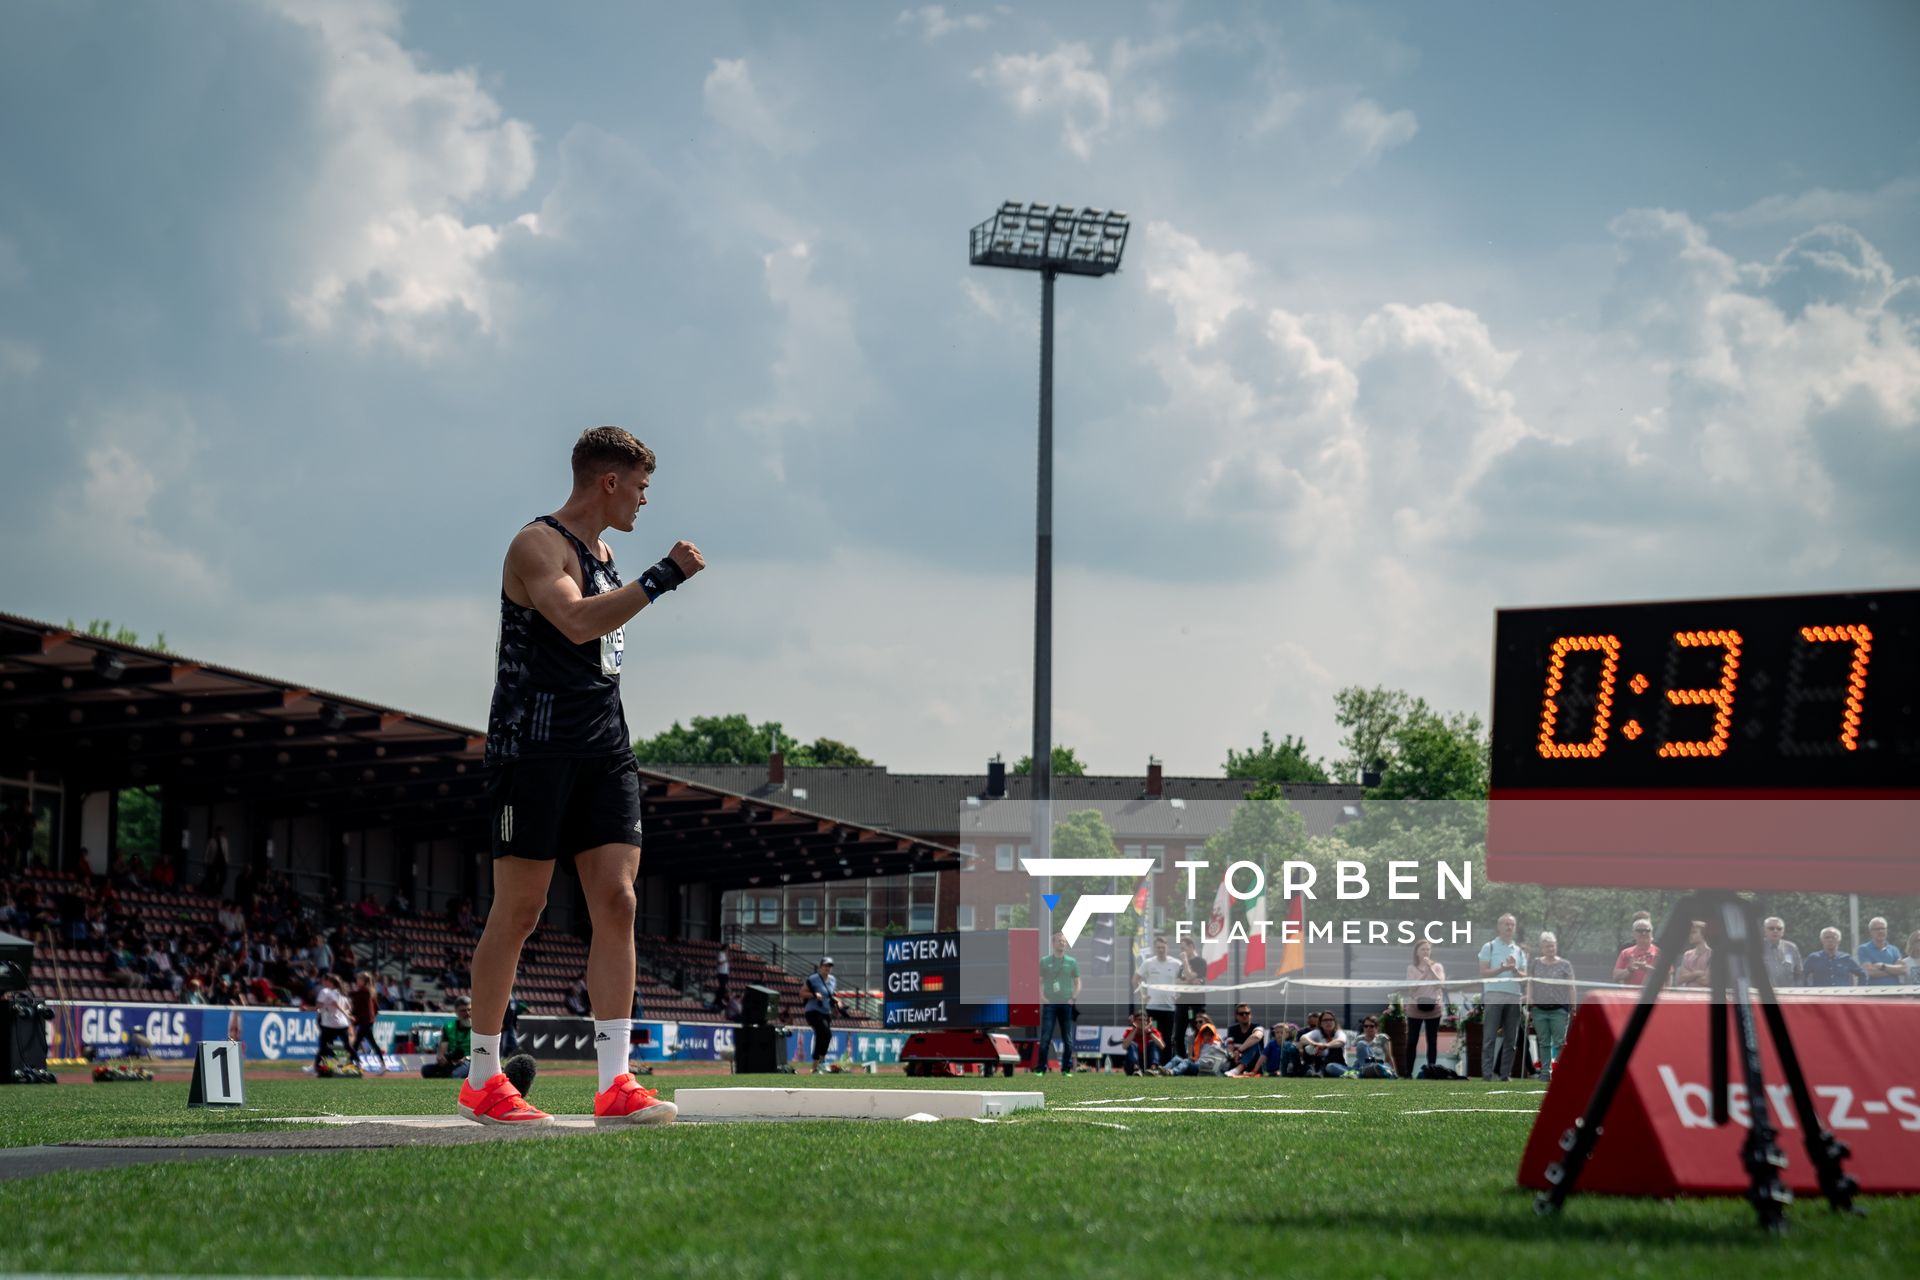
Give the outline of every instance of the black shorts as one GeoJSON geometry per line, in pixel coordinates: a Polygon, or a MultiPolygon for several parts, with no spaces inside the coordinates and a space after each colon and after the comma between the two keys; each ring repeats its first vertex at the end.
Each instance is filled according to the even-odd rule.
{"type": "Polygon", "coordinates": [[[524,757],[498,767],[490,787],[491,845],[493,857],[512,856],[535,860],[566,858],[605,844],[640,845],[642,816],[640,779],[636,760],[629,750],[616,755],[592,757],[524,757]]]}

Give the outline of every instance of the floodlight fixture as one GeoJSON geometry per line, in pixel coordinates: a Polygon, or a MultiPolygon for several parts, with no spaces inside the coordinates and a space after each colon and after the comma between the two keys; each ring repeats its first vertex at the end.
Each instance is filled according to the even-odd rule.
{"type": "MultiPolygon", "coordinates": [[[[1072,205],[1008,200],[970,233],[971,265],[1035,271],[1042,277],[1041,352],[1037,494],[1031,846],[1035,859],[1051,858],[1051,655],[1053,300],[1055,278],[1060,274],[1099,277],[1118,271],[1131,227],[1127,213],[1072,205]]],[[[1043,941],[1051,938],[1048,877],[1032,877],[1029,919],[1043,941]]]]}
{"type": "Polygon", "coordinates": [[[1124,212],[1033,202],[1006,201],[990,218],[973,228],[970,239],[970,262],[975,265],[1092,276],[1108,275],[1119,269],[1131,223],[1124,212]]]}

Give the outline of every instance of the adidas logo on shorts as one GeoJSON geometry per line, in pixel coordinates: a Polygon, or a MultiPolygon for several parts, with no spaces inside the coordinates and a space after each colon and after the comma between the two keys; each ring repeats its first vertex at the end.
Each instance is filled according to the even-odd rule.
{"type": "Polygon", "coordinates": [[[501,830],[500,838],[504,842],[510,842],[512,837],[513,817],[512,805],[502,807],[500,824],[501,830]]]}

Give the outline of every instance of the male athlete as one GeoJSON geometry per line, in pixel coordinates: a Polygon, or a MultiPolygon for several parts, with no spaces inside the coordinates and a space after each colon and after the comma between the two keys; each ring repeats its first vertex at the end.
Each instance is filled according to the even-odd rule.
{"type": "Polygon", "coordinates": [[[471,1068],[457,1100],[461,1114],[484,1124],[537,1124],[549,1121],[503,1074],[499,1056],[502,1025],[523,944],[545,909],[556,858],[573,858],[593,924],[587,971],[599,1072],[594,1114],[598,1124],[671,1123],[678,1108],[635,1083],[628,1068],[635,983],[634,886],[640,861],[641,801],[638,775],[618,688],[626,621],[705,566],[699,549],[684,539],[633,583],[623,586],[599,534],[608,526],[630,533],[655,469],[655,454],[623,429],[607,426],[585,430],[572,451],[573,490],[563,507],[522,527],[509,547],[503,571],[496,677],[485,750],[492,791],[493,903],[473,956],[471,1068]]]}

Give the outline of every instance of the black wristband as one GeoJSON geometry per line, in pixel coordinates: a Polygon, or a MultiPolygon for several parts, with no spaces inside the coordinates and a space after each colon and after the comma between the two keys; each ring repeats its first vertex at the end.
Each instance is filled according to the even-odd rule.
{"type": "Polygon", "coordinates": [[[639,580],[650,602],[663,593],[676,589],[685,579],[686,575],[668,555],[642,573],[639,580]]]}

